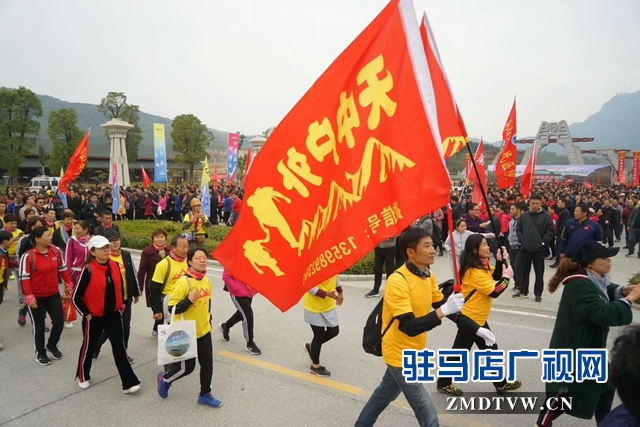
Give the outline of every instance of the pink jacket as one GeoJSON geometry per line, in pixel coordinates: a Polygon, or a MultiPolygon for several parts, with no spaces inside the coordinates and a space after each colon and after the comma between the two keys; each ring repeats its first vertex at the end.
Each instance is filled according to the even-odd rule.
{"type": "Polygon", "coordinates": [[[83,267],[90,254],[88,247],[84,244],[78,241],[74,235],[68,241],[65,253],[65,261],[74,286],[78,284],[83,267]]]}
{"type": "Polygon", "coordinates": [[[246,284],[240,280],[234,277],[229,273],[225,269],[223,272],[222,278],[228,289],[230,294],[236,297],[244,297],[251,298],[257,294],[257,291],[246,284]]]}

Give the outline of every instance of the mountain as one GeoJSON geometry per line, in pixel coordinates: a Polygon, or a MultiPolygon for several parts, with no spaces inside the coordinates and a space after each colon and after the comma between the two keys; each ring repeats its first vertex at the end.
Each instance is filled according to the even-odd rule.
{"type": "MultiPolygon", "coordinates": [[[[37,95],[42,102],[43,116],[38,119],[41,124],[41,129],[37,144],[43,145],[46,151],[50,152],[51,142],[47,134],[48,118],[51,111],[63,108],[73,108],[78,116],[78,127],[84,131],[91,126],[92,130],[88,154],[96,156],[107,156],[109,152],[109,140],[100,125],[108,121],[98,110],[98,106],[94,104],[69,102],[45,95],[37,95]]],[[[153,123],[165,124],[165,138],[168,158],[174,158],[175,154],[172,149],[171,131],[172,127],[172,119],[146,113],[139,112],[140,119],[139,123],[143,136],[143,140],[139,148],[139,158],[153,158],[153,123]]],[[[227,150],[228,132],[210,128],[214,138],[208,150],[218,161],[225,161],[227,150]]],[[[248,148],[247,140],[253,137],[248,135],[242,148],[248,148]]]]}

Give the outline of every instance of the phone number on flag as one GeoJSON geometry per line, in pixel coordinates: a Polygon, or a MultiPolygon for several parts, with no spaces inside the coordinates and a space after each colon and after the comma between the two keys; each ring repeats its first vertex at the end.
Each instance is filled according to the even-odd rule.
{"type": "Polygon", "coordinates": [[[344,257],[349,256],[353,250],[357,249],[357,245],[355,243],[355,237],[349,236],[346,242],[341,242],[324,251],[314,261],[310,263],[303,277],[302,283],[305,285],[308,279],[312,276],[328,266],[328,265],[333,264],[338,260],[340,260],[344,257]]]}

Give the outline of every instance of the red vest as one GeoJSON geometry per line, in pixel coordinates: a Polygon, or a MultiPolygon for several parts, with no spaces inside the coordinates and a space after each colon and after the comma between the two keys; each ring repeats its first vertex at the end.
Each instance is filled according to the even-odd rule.
{"type": "Polygon", "coordinates": [[[104,315],[104,305],[106,289],[106,278],[107,266],[110,270],[111,276],[114,282],[115,294],[115,309],[118,310],[123,306],[123,284],[120,269],[115,261],[108,259],[108,265],[101,265],[94,259],[88,264],[91,274],[91,278],[84,295],[83,300],[89,311],[92,316],[100,317],[104,315]]]}

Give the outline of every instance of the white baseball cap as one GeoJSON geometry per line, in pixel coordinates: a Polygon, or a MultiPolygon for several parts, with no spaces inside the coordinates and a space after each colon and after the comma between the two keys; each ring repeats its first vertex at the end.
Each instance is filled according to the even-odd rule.
{"type": "Polygon", "coordinates": [[[111,244],[109,240],[103,236],[98,235],[91,238],[88,243],[88,247],[90,250],[93,249],[99,249],[111,244]]]}

